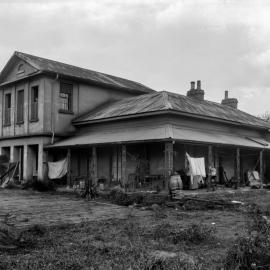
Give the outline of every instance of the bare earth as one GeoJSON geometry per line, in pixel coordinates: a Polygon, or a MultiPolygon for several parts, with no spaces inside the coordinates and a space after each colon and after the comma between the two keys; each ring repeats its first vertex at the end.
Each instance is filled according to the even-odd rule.
{"type": "MultiPolygon", "coordinates": [[[[133,207],[118,206],[109,202],[97,201],[86,201],[71,194],[44,193],[22,190],[6,190],[0,189],[0,222],[9,214],[8,221],[19,228],[24,229],[31,225],[41,224],[47,227],[44,235],[38,235],[27,232],[34,244],[25,247],[14,252],[0,253],[0,269],[12,269],[17,270],[26,269],[33,270],[108,269],[130,269],[134,270],[143,269],[160,269],[158,268],[147,268],[144,259],[153,251],[177,253],[181,252],[194,259],[200,267],[195,269],[208,270],[223,269],[223,262],[227,251],[238,237],[246,234],[246,225],[247,217],[242,209],[220,209],[186,210],[180,207],[172,208],[162,206],[148,211],[145,207],[137,209],[133,207]],[[163,232],[172,225],[182,230],[192,228],[192,224],[214,229],[213,237],[199,243],[187,242],[181,239],[176,243],[170,241],[167,236],[155,236],[163,232]],[[49,226],[52,225],[66,225],[73,224],[66,226],[49,226]]],[[[219,192],[198,194],[201,198],[210,200],[219,197],[249,203],[258,203],[266,213],[270,213],[270,192],[266,190],[254,190],[246,189],[236,191],[230,190],[219,192]]],[[[191,269],[190,267],[184,268],[175,261],[171,261],[172,265],[163,269],[191,269]]]]}
{"type": "MultiPolygon", "coordinates": [[[[2,221],[8,213],[9,223],[18,227],[23,227],[38,224],[46,225],[71,224],[79,223],[83,221],[96,221],[110,219],[114,218],[119,219],[125,219],[129,213],[129,209],[126,207],[116,205],[108,202],[86,201],[71,194],[56,194],[44,193],[26,190],[16,190],[0,189],[0,221],[2,221]]],[[[136,215],[142,215],[142,212],[138,210],[134,210],[136,215]]]]}

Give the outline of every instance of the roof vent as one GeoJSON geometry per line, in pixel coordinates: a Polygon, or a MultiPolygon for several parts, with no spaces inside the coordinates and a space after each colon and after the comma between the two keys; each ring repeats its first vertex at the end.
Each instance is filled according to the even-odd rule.
{"type": "Polygon", "coordinates": [[[195,83],[193,80],[191,83],[191,87],[189,91],[187,91],[187,96],[198,100],[204,100],[204,90],[201,89],[201,82],[199,79],[197,82],[197,87],[195,90],[195,83]]]}
{"type": "Polygon", "coordinates": [[[228,92],[226,89],[225,94],[225,96],[221,103],[223,105],[228,106],[232,108],[237,109],[238,105],[238,100],[235,98],[229,98],[228,96],[228,92]]]}

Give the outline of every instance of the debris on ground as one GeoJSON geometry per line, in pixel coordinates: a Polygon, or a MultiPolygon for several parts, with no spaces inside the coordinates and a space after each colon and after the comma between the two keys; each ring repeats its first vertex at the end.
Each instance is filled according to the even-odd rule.
{"type": "Polygon", "coordinates": [[[177,208],[180,207],[185,210],[197,210],[218,209],[234,209],[242,205],[244,205],[244,203],[237,201],[233,201],[226,199],[220,198],[219,200],[218,198],[212,199],[204,199],[202,198],[185,196],[180,199],[174,200],[176,201],[167,202],[165,205],[169,207],[177,208]]]}

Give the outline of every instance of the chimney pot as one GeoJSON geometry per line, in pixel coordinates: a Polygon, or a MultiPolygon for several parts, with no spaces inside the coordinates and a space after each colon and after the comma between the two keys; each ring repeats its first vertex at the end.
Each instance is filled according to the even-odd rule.
{"type": "Polygon", "coordinates": [[[232,108],[237,109],[238,105],[238,100],[235,98],[229,98],[228,96],[228,92],[226,89],[225,94],[225,96],[221,103],[222,105],[231,107],[232,108]]]}
{"type": "Polygon", "coordinates": [[[195,83],[194,81],[190,82],[191,84],[191,89],[187,91],[187,96],[198,100],[204,100],[204,90],[201,89],[201,82],[199,79],[197,82],[197,89],[195,89],[195,83]]]}
{"type": "Polygon", "coordinates": [[[201,90],[201,81],[199,80],[197,80],[197,90],[201,90]]]}

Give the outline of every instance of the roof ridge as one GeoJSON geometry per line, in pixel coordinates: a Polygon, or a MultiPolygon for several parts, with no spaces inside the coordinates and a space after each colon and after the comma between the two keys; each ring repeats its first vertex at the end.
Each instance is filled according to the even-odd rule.
{"type": "MultiPolygon", "coordinates": [[[[195,102],[207,105],[207,104],[212,105],[218,106],[218,107],[226,110],[228,108],[223,106],[225,106],[218,102],[205,99],[206,100],[199,100],[193,99],[184,95],[177,93],[171,92],[167,92],[166,90],[166,93],[170,95],[174,95],[178,97],[184,98],[193,102],[195,101],[195,102]]],[[[241,113],[245,115],[250,117],[250,116],[255,118],[256,119],[260,121],[266,122],[266,123],[268,122],[254,115],[244,111],[237,108],[233,108],[229,107],[229,109],[239,113],[241,113]]]]}
{"type": "Polygon", "coordinates": [[[160,92],[162,93],[162,97],[164,105],[167,110],[173,109],[173,107],[169,100],[169,97],[168,92],[164,91],[160,92]]]}
{"type": "MultiPolygon", "coordinates": [[[[28,57],[33,57],[38,59],[38,58],[46,61],[50,61],[59,64],[82,70],[86,71],[87,72],[93,72],[103,77],[105,77],[109,80],[110,80],[119,85],[119,82],[116,82],[115,79],[117,80],[118,79],[133,83],[137,85],[148,89],[154,92],[154,90],[147,86],[141,83],[132,80],[117,76],[94,70],[66,63],[39,56],[22,52],[16,51],[13,53],[25,61],[30,62],[28,61],[32,62],[30,64],[36,68],[37,68],[35,64],[31,61],[31,59],[26,60],[23,56],[28,57]]],[[[39,70],[43,70],[42,67],[39,66],[38,68],[39,70]]]]}

